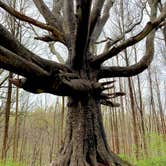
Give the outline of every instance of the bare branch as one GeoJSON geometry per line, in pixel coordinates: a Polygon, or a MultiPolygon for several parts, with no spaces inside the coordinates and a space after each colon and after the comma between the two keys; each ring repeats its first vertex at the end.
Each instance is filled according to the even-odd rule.
{"type": "Polygon", "coordinates": [[[28,61],[32,62],[37,65],[44,69],[45,70],[49,72],[53,69],[51,68],[55,68],[59,70],[65,71],[69,71],[69,69],[64,65],[48,60],[42,58],[36,55],[32,52],[27,49],[22,45],[21,45],[19,41],[15,38],[0,24],[0,45],[5,48],[16,54],[22,58],[27,60],[28,61]]]}
{"type": "Polygon", "coordinates": [[[0,47],[0,67],[2,68],[18,74],[24,76],[28,78],[37,77],[39,78],[48,76],[50,74],[38,66],[18,56],[14,53],[1,46],[0,47]]]}
{"type": "MultiPolygon", "coordinates": [[[[106,50],[110,49],[113,45],[117,43],[123,39],[124,39],[124,34],[121,35],[117,37],[116,36],[116,40],[115,38],[114,40],[109,38],[105,39],[106,43],[106,45],[104,50],[106,50]]],[[[143,12],[145,8],[145,5],[144,5],[141,10],[140,16],[141,15],[139,19],[140,20],[138,20],[134,23],[127,28],[129,29],[126,29],[124,33],[126,34],[130,32],[138,25],[142,22],[143,16],[143,12]]],[[[97,42],[94,44],[98,44],[101,42],[97,42]]]]}
{"type": "Polygon", "coordinates": [[[45,24],[41,22],[31,18],[21,13],[10,7],[1,1],[0,2],[0,7],[2,8],[15,17],[22,21],[24,21],[36,26],[49,31],[53,33],[53,34],[56,38],[58,41],[63,42],[64,42],[64,38],[61,32],[56,29],[55,27],[48,25],[45,24]]]}
{"type": "Polygon", "coordinates": [[[115,103],[109,100],[100,100],[100,104],[112,107],[120,107],[120,104],[119,103],[115,103]]]}
{"type": "MultiPolygon", "coordinates": [[[[160,26],[163,27],[162,32],[164,37],[165,45],[166,47],[166,19],[164,23],[163,21],[163,24],[160,26]]],[[[165,2],[163,6],[161,3],[160,1],[159,4],[159,8],[161,12],[163,9],[163,7],[165,5],[166,7],[166,2],[165,2]]]]}
{"type": "Polygon", "coordinates": [[[37,40],[40,40],[45,42],[49,42],[56,41],[56,37],[55,39],[54,36],[48,35],[43,36],[39,37],[39,36],[34,38],[37,40]]]}
{"type": "MultiPolygon", "coordinates": [[[[41,80],[31,79],[11,79],[12,83],[18,87],[22,88],[33,93],[41,93],[45,92],[53,94],[65,96],[76,95],[80,94],[80,96],[85,95],[88,91],[93,90],[94,87],[96,87],[93,82],[83,79],[78,78],[76,75],[71,75],[70,72],[68,76],[67,77],[66,73],[57,73],[56,78],[56,79],[45,81],[44,80],[40,83],[41,80]]],[[[95,90],[97,90],[96,88],[95,90]]]]}
{"type": "Polygon", "coordinates": [[[109,94],[110,98],[116,98],[117,97],[126,95],[126,93],[122,92],[117,92],[109,94]]]}
{"type": "MultiPolygon", "coordinates": [[[[104,5],[103,14],[103,15],[99,17],[101,18],[97,18],[97,15],[96,18],[95,17],[94,16],[94,21],[92,20],[94,22],[91,22],[92,26],[91,24],[91,33],[93,33],[91,39],[92,42],[95,42],[98,38],[102,31],[104,26],[106,23],[109,17],[109,12],[113,5],[114,1],[112,0],[108,0],[106,4],[104,5]],[[98,22],[95,22],[95,19],[96,19],[98,19],[96,21],[98,22]]],[[[103,3],[101,2],[97,2],[101,4],[103,3]]]]}
{"type": "Polygon", "coordinates": [[[0,86],[1,88],[4,83],[9,77],[10,76],[7,76],[3,79],[4,80],[0,82],[0,86]]]}
{"type": "Polygon", "coordinates": [[[43,0],[33,0],[34,3],[42,15],[45,19],[48,24],[54,27],[55,27],[55,28],[60,30],[61,29],[61,25],[58,25],[57,19],[56,18],[44,2],[43,0]]]}
{"type": "Polygon", "coordinates": [[[92,12],[91,16],[90,29],[90,34],[92,34],[96,25],[96,24],[98,21],[100,17],[101,13],[101,11],[103,7],[105,0],[96,0],[94,3],[92,12]]]}
{"type": "Polygon", "coordinates": [[[52,12],[54,15],[59,25],[63,25],[64,14],[63,13],[64,4],[64,0],[53,0],[53,7],[52,12]]]}
{"type": "Polygon", "coordinates": [[[102,67],[100,72],[99,73],[99,78],[116,77],[129,77],[134,76],[140,73],[146,69],[147,69],[151,62],[153,58],[153,51],[154,47],[152,43],[153,41],[154,43],[154,33],[156,32],[152,32],[147,38],[146,44],[146,48],[150,48],[151,49],[146,49],[146,53],[145,54],[139,62],[133,65],[126,67],[102,67]]]}
{"type": "Polygon", "coordinates": [[[67,1],[65,0],[64,3],[64,30],[66,34],[67,42],[69,48],[70,46],[71,50],[71,54],[75,54],[75,45],[76,35],[75,37],[76,29],[76,18],[74,12],[74,7],[73,0],[67,1]]]}
{"type": "MultiPolygon", "coordinates": [[[[149,34],[148,35],[146,41],[146,50],[145,54],[139,62],[133,65],[125,67],[102,67],[101,72],[100,70],[99,76],[100,78],[107,77],[109,74],[109,77],[128,77],[136,75],[145,70],[150,64],[153,58],[154,54],[154,44],[155,30],[153,30],[153,26],[152,29],[153,31],[149,34]]],[[[151,20],[155,20],[160,20],[161,17],[161,15],[156,19],[155,19],[157,14],[157,9],[156,5],[152,5],[151,8],[151,14],[150,18],[151,22],[150,21],[151,25],[153,21],[153,23],[156,22],[151,20]]],[[[137,37],[142,36],[139,34],[142,34],[143,37],[145,32],[146,33],[147,32],[146,29],[148,29],[148,24],[147,24],[143,31],[136,36],[137,37]],[[143,32],[144,32],[143,35],[142,32],[143,32]]],[[[163,18],[161,20],[164,20],[165,18],[165,16],[162,16],[163,18]]],[[[160,21],[159,21],[158,26],[160,23],[160,21]]],[[[166,13],[165,14],[166,16],[166,13]]]]}
{"type": "Polygon", "coordinates": [[[55,57],[59,60],[57,61],[60,62],[62,64],[66,63],[65,62],[63,58],[60,54],[60,53],[56,51],[54,44],[55,43],[49,43],[49,46],[51,53],[52,53],[57,56],[55,57]]]}
{"type": "Polygon", "coordinates": [[[64,24],[66,25],[66,30],[67,34],[71,33],[71,36],[74,35],[76,23],[76,21],[74,13],[74,7],[73,0],[69,1],[64,1],[64,22],[65,20],[64,24]]]}
{"type": "Polygon", "coordinates": [[[114,47],[93,59],[92,60],[92,64],[100,64],[104,62],[104,61],[109,59],[110,58],[111,58],[116,55],[120,52],[128,47],[133,45],[137,43],[147,36],[150,32],[159,26],[161,22],[165,20],[166,14],[166,6],[165,6],[162,11],[159,17],[157,18],[153,21],[147,23],[143,30],[138,34],[137,35],[130,38],[125,41],[119,45],[115,47],[114,47]]]}
{"type": "Polygon", "coordinates": [[[101,92],[103,93],[100,94],[100,98],[103,99],[109,99],[116,98],[117,97],[126,95],[126,93],[122,92],[106,93],[101,92]]]}
{"type": "Polygon", "coordinates": [[[165,44],[166,46],[166,24],[165,24],[163,29],[163,33],[165,44]]]}

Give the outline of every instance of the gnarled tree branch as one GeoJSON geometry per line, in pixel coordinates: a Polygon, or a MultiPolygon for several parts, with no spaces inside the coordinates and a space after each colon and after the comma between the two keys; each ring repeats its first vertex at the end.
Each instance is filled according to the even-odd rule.
{"type": "Polygon", "coordinates": [[[101,67],[101,69],[99,73],[99,78],[116,77],[129,77],[134,76],[140,73],[146,69],[150,64],[153,58],[154,44],[153,45],[155,32],[154,31],[147,37],[146,44],[146,52],[145,54],[139,62],[133,65],[126,67],[109,67],[105,66],[101,67]],[[151,49],[148,49],[149,48],[151,49]]]}
{"type": "Polygon", "coordinates": [[[92,64],[95,65],[99,65],[110,58],[111,58],[119,53],[123,50],[130,46],[131,46],[137,43],[147,36],[153,29],[158,28],[159,24],[163,22],[165,20],[166,16],[166,6],[165,6],[162,11],[159,17],[152,21],[148,22],[142,31],[138,34],[137,35],[130,38],[125,41],[119,45],[115,47],[112,48],[106,52],[105,52],[102,54],[97,56],[96,58],[92,59],[92,64]]]}
{"type": "Polygon", "coordinates": [[[55,27],[55,28],[60,30],[61,29],[61,25],[58,25],[57,19],[56,18],[44,2],[43,0],[33,0],[33,1],[37,8],[44,18],[48,24],[54,27],[55,27]]]}
{"type": "Polygon", "coordinates": [[[0,67],[2,68],[18,74],[24,76],[28,78],[39,77],[37,78],[45,77],[49,75],[49,73],[38,66],[29,61],[26,60],[18,56],[14,53],[1,46],[0,47],[0,67]]]}
{"type": "Polygon", "coordinates": [[[143,31],[138,35],[135,37],[142,38],[146,32],[148,35],[146,39],[146,50],[145,54],[139,62],[133,65],[125,67],[102,67],[100,72],[99,73],[99,78],[108,77],[129,77],[134,76],[140,73],[146,69],[150,64],[153,58],[154,54],[154,44],[155,32],[154,28],[159,26],[160,23],[165,20],[166,14],[166,6],[163,8],[165,8],[157,19],[155,19],[157,14],[157,5],[153,5],[151,6],[150,25],[147,24],[146,28],[144,28],[144,32],[145,30],[144,34],[143,31]],[[149,33],[148,30],[148,29],[152,29],[151,31],[153,32],[149,33]],[[152,21],[153,20],[155,21],[152,21]]]}
{"type": "Polygon", "coordinates": [[[0,45],[7,49],[16,54],[22,58],[35,64],[47,71],[49,72],[53,69],[55,68],[59,70],[65,71],[69,71],[69,70],[65,65],[59,64],[59,63],[44,59],[38,56],[32,52],[30,51],[21,44],[16,38],[12,36],[10,32],[7,31],[5,27],[3,27],[0,23],[0,45]]]}
{"type": "Polygon", "coordinates": [[[2,8],[15,17],[22,21],[24,21],[36,26],[49,31],[53,33],[53,34],[57,40],[57,41],[64,42],[64,38],[62,34],[59,30],[54,27],[50,25],[47,25],[41,22],[31,18],[21,13],[10,7],[1,1],[0,2],[0,7],[2,8]]]}
{"type": "Polygon", "coordinates": [[[100,17],[101,13],[101,11],[103,7],[105,0],[96,0],[93,5],[92,14],[91,15],[90,30],[90,36],[92,34],[96,25],[96,24],[98,21],[100,17]]]}
{"type": "MultiPolygon", "coordinates": [[[[106,4],[103,7],[103,14],[99,17],[97,19],[98,14],[97,16],[97,13],[96,14],[93,18],[92,16],[91,29],[90,33],[91,32],[92,33],[91,36],[91,41],[92,43],[96,41],[100,35],[103,29],[103,28],[107,21],[109,17],[109,12],[113,5],[114,1],[112,0],[108,0],[106,4]]],[[[101,2],[103,1],[97,3],[101,5],[103,3],[101,2]]],[[[99,12],[98,11],[97,8],[95,12],[99,12]]],[[[99,8],[101,11],[100,7],[99,8]]]]}

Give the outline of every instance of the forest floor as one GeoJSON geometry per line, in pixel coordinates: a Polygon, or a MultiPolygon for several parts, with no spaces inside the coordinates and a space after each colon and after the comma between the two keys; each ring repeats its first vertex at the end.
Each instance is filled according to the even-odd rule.
{"type": "MultiPolygon", "coordinates": [[[[133,162],[133,160],[135,165],[136,166],[166,166],[166,157],[164,156],[157,157],[144,159],[141,159],[137,161],[136,160],[134,161],[134,160],[128,157],[123,155],[122,159],[123,158],[124,158],[131,162],[133,162]]],[[[20,163],[15,163],[9,160],[10,161],[7,161],[5,165],[4,165],[1,161],[0,166],[28,166],[20,163]]]]}

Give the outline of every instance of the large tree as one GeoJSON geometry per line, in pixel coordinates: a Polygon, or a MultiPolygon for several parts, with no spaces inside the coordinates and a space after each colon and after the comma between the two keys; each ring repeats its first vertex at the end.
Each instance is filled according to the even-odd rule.
{"type": "Polygon", "coordinates": [[[106,42],[106,48],[102,54],[97,55],[93,51],[94,46],[102,31],[109,17],[109,10],[114,6],[114,1],[108,0],[72,0],[68,1],[58,0],[54,0],[52,9],[51,10],[43,0],[33,0],[36,7],[47,23],[43,23],[27,16],[10,7],[0,0],[0,7],[18,19],[26,22],[32,25],[48,31],[48,35],[35,38],[45,42],[60,42],[68,48],[68,60],[64,65],[57,62],[41,58],[25,47],[15,38],[11,34],[1,23],[0,26],[0,67],[23,76],[23,79],[11,79],[12,83],[25,90],[34,93],[50,93],[55,95],[68,97],[68,106],[64,144],[61,149],[58,157],[56,161],[52,163],[52,166],[86,166],[90,165],[92,166],[107,165],[128,166],[130,164],[122,160],[110,150],[106,138],[103,126],[101,111],[101,104],[112,106],[117,106],[117,104],[112,102],[111,98],[122,95],[122,93],[107,94],[104,90],[112,87],[112,81],[99,82],[101,78],[129,77],[137,75],[146,69],[150,64],[153,58],[155,31],[165,25],[166,11],[166,4],[162,4],[162,8],[159,14],[157,8],[158,1],[154,0],[149,0],[150,14],[149,12],[150,20],[139,33],[125,40],[124,35],[119,37],[116,41],[106,42]],[[141,58],[139,62],[130,66],[108,66],[102,65],[105,61],[119,54],[120,52],[146,38],[145,47],[145,55],[141,58]]]}

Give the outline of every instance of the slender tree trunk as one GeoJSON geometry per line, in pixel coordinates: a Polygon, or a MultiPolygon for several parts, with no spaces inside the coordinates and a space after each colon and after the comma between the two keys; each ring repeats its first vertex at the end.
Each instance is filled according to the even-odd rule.
{"type": "MultiPolygon", "coordinates": [[[[120,127],[121,125],[122,137],[123,149],[123,153],[126,154],[127,152],[126,148],[128,145],[126,134],[127,135],[125,128],[126,130],[126,123],[125,116],[124,101],[122,96],[120,96],[121,111],[120,115],[121,117],[120,124],[121,122],[120,127]]],[[[122,80],[120,77],[118,81],[119,83],[119,89],[121,93],[123,91],[122,84],[122,80]]],[[[116,57],[117,61],[117,65],[119,66],[119,60],[118,56],[116,57]]]]}
{"type": "Polygon", "coordinates": [[[139,142],[138,135],[137,120],[137,116],[135,108],[134,99],[132,87],[131,83],[131,79],[129,77],[128,80],[128,84],[129,88],[130,100],[131,104],[132,116],[133,120],[132,118],[133,122],[133,130],[134,134],[133,132],[135,147],[136,145],[136,152],[135,150],[136,157],[138,160],[139,152],[139,144],[138,140],[139,142]]]}
{"type": "MultiPolygon", "coordinates": [[[[12,88],[12,84],[9,80],[8,83],[8,87],[7,98],[5,112],[6,110],[5,115],[5,124],[4,133],[3,140],[2,155],[2,160],[5,162],[7,155],[7,150],[8,134],[9,126],[10,110],[11,102],[12,88]]],[[[11,79],[13,74],[10,72],[9,75],[9,79],[11,79]]]]}
{"type": "MultiPolygon", "coordinates": [[[[131,133],[130,128],[132,128],[132,124],[130,123],[131,119],[130,120],[131,113],[130,109],[131,111],[131,109],[129,105],[129,100],[127,96],[125,96],[125,105],[124,103],[125,107],[126,111],[127,109],[126,114],[126,126],[129,126],[125,129],[127,129],[127,136],[129,137],[126,137],[129,143],[131,143],[134,141],[132,140],[133,130],[131,133]]],[[[128,146],[127,149],[128,155],[131,155],[133,153],[132,150],[132,146],[128,146]]],[[[124,86],[124,90],[127,91],[128,91],[127,84],[126,86],[126,81],[124,80],[123,82],[124,86]]]]}
{"type": "MultiPolygon", "coordinates": [[[[166,97],[165,95],[163,107],[165,111],[166,109],[166,97]]],[[[166,95],[166,81],[164,81],[164,91],[166,95]]]]}
{"type": "MultiPolygon", "coordinates": [[[[132,113],[132,117],[133,133],[134,143],[136,147],[136,152],[135,150],[136,158],[138,158],[139,150],[139,141],[138,136],[137,119],[137,114],[135,108],[135,104],[133,91],[132,86],[132,81],[130,77],[128,77],[128,86],[129,90],[130,102],[130,106],[132,113]]],[[[125,41],[125,26],[124,19],[125,21],[124,10],[124,4],[123,0],[121,0],[120,3],[120,20],[119,25],[121,22],[120,31],[123,36],[123,41],[125,41]]],[[[124,49],[124,53],[125,57],[126,66],[129,66],[128,54],[126,49],[124,49]]]]}
{"type": "Polygon", "coordinates": [[[160,120],[161,122],[162,132],[164,136],[166,133],[166,125],[165,118],[163,117],[165,117],[162,104],[161,99],[160,90],[157,76],[157,72],[155,72],[155,79],[156,87],[157,97],[159,108],[160,120]]]}
{"type": "Polygon", "coordinates": [[[64,107],[65,109],[64,97],[62,97],[62,104],[61,117],[61,126],[60,124],[61,128],[61,144],[63,144],[63,135],[64,121],[64,107]]]}
{"type": "Polygon", "coordinates": [[[155,104],[154,99],[153,95],[154,97],[153,90],[152,80],[151,71],[149,67],[148,70],[148,75],[149,83],[150,97],[150,109],[151,117],[153,118],[149,118],[152,120],[151,125],[152,125],[151,129],[153,133],[153,130],[157,132],[158,134],[160,131],[158,121],[158,120],[155,104]]]}
{"type": "Polygon", "coordinates": [[[145,124],[144,120],[145,120],[144,116],[143,103],[142,98],[141,85],[140,78],[141,77],[137,76],[138,85],[138,89],[139,101],[139,109],[140,117],[141,125],[142,133],[143,145],[146,157],[147,155],[148,157],[147,146],[146,139],[145,124]]]}
{"type": "MultiPolygon", "coordinates": [[[[147,148],[146,139],[145,127],[144,120],[145,120],[144,117],[143,103],[142,98],[141,85],[140,76],[138,75],[135,77],[137,78],[138,88],[138,100],[135,98],[135,101],[140,101],[139,102],[138,110],[140,114],[138,115],[140,115],[140,119],[141,131],[143,144],[143,148],[146,156],[148,156],[147,148]]],[[[134,45],[135,60],[136,64],[138,62],[137,57],[137,51],[135,46],[134,45]]]]}
{"type": "Polygon", "coordinates": [[[26,148],[25,149],[26,140],[26,136],[27,138],[26,133],[26,113],[25,111],[23,118],[23,122],[22,126],[23,124],[22,131],[22,139],[20,144],[20,148],[19,161],[21,163],[23,161],[24,157],[23,151],[24,152],[26,148]]]}
{"type": "MultiPolygon", "coordinates": [[[[19,90],[17,86],[16,91],[16,105],[15,116],[14,131],[13,146],[13,161],[16,161],[17,160],[17,156],[18,142],[17,140],[18,136],[17,138],[18,134],[18,101],[19,103],[18,99],[19,95],[19,90]]],[[[18,78],[19,80],[19,75],[18,78]]]]}
{"type": "MultiPolygon", "coordinates": [[[[114,133],[113,131],[114,135],[115,149],[115,151],[114,152],[118,154],[120,150],[119,149],[119,131],[118,124],[118,120],[117,115],[118,117],[117,113],[118,115],[118,110],[116,108],[112,108],[113,116],[113,123],[114,133]]],[[[115,87],[113,90],[113,94],[115,91],[115,87]]],[[[114,100],[115,102],[115,99],[114,100]]]]}
{"type": "Polygon", "coordinates": [[[55,141],[56,131],[56,111],[59,103],[58,98],[55,105],[55,108],[53,116],[53,136],[52,137],[50,150],[49,154],[49,158],[50,162],[52,162],[52,158],[54,150],[55,141]]]}
{"type": "MultiPolygon", "coordinates": [[[[133,129],[133,133],[134,143],[136,147],[136,152],[135,150],[136,157],[138,160],[139,152],[139,138],[138,134],[137,121],[137,113],[135,107],[134,95],[132,85],[132,81],[130,77],[128,77],[128,84],[129,92],[130,102],[130,106],[132,113],[132,119],[133,129]]],[[[127,67],[128,65],[129,67],[129,63],[127,55],[127,50],[124,50],[125,58],[127,67]]]]}
{"type": "Polygon", "coordinates": [[[109,115],[110,129],[111,134],[109,135],[110,139],[111,144],[110,142],[110,144],[112,148],[112,151],[115,151],[115,147],[114,138],[114,131],[113,118],[113,112],[111,108],[109,108],[110,114],[109,115]]]}
{"type": "Polygon", "coordinates": [[[40,132],[38,138],[35,139],[37,140],[34,140],[33,150],[32,155],[31,162],[31,166],[35,166],[37,161],[37,158],[39,154],[40,150],[40,145],[39,140],[41,140],[43,136],[42,137],[42,132],[40,132]]]}
{"type": "Polygon", "coordinates": [[[39,155],[39,165],[42,166],[43,166],[42,162],[43,160],[42,156],[43,158],[43,147],[44,139],[44,135],[42,135],[41,138],[40,148],[39,155]]]}
{"type": "Polygon", "coordinates": [[[116,151],[115,151],[118,155],[120,151],[120,147],[119,143],[120,145],[119,138],[119,130],[118,126],[119,128],[118,123],[118,110],[114,108],[114,118],[115,116],[114,122],[115,136],[115,137],[116,151]]]}

